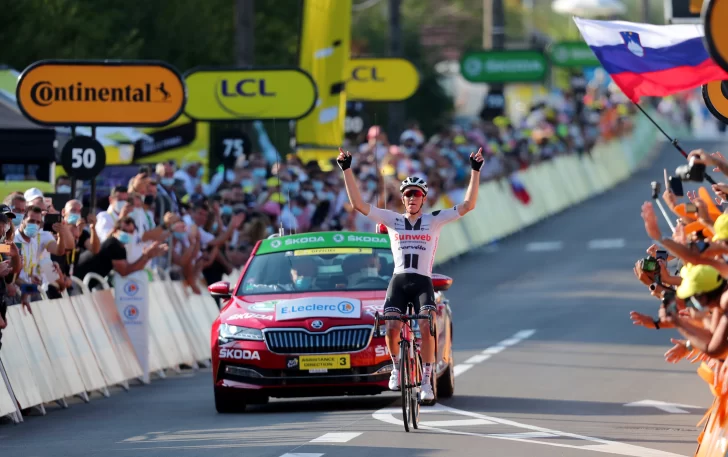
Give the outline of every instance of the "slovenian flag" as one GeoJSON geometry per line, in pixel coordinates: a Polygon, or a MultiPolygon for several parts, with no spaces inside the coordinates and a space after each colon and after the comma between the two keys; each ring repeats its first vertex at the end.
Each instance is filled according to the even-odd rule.
{"type": "Polygon", "coordinates": [[[707,51],[703,42],[704,32],[702,24],[657,25],[619,21],[610,21],[588,20],[574,17],[574,20],[584,39],[615,83],[636,104],[642,96],[662,97],[692,89],[713,81],[728,80],[728,73],[715,63],[707,51]]]}

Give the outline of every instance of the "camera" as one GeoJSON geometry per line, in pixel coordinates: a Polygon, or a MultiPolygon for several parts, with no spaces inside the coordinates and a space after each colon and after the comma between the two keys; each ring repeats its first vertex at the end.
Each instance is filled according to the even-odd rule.
{"type": "Polygon", "coordinates": [[[640,260],[640,268],[643,272],[650,273],[656,272],[659,268],[657,260],[655,257],[650,256],[644,258],[640,260]]]}
{"type": "Polygon", "coordinates": [[[680,179],[681,181],[700,182],[704,180],[705,176],[706,166],[703,164],[697,164],[694,162],[694,158],[691,158],[688,164],[676,168],[675,173],[680,179]]]}

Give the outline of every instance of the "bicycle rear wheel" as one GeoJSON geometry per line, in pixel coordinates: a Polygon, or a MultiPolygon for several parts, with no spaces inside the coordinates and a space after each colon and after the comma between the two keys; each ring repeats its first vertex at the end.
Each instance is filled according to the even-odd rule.
{"type": "Polygon", "coordinates": [[[411,406],[410,399],[411,393],[409,369],[410,362],[409,351],[409,343],[405,340],[400,340],[400,358],[399,362],[400,368],[400,387],[402,398],[402,408],[404,427],[407,432],[409,432],[409,423],[411,411],[411,406]]]}
{"type": "Polygon", "coordinates": [[[411,379],[413,384],[412,392],[410,396],[411,408],[411,421],[414,429],[418,429],[420,408],[419,393],[421,392],[422,368],[422,360],[420,355],[413,351],[413,356],[410,360],[412,361],[413,367],[411,379]]]}

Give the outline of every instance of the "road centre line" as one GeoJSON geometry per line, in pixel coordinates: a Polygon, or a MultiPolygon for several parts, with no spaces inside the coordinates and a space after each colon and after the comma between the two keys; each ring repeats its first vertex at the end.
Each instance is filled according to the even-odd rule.
{"type": "Polygon", "coordinates": [[[563,242],[559,241],[548,241],[546,242],[533,242],[526,244],[525,251],[534,252],[539,252],[554,251],[559,250],[563,248],[563,242]]]}
{"type": "Polygon", "coordinates": [[[345,443],[363,434],[360,432],[331,432],[323,435],[310,441],[312,443],[345,443]]]}
{"type": "Polygon", "coordinates": [[[626,244],[625,240],[622,238],[617,239],[600,239],[592,240],[588,242],[588,249],[613,249],[624,248],[626,244]]]}
{"type": "Polygon", "coordinates": [[[484,350],[479,354],[474,355],[461,364],[455,365],[454,370],[454,375],[456,377],[472,368],[474,365],[489,359],[492,355],[497,354],[509,347],[511,347],[530,337],[537,331],[532,329],[528,329],[519,331],[512,336],[484,350]]]}

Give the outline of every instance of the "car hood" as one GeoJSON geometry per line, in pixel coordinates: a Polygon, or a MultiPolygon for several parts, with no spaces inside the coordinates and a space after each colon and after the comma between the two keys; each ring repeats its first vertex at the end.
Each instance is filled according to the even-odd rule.
{"type": "Polygon", "coordinates": [[[324,328],[341,325],[373,324],[376,310],[382,313],[384,298],[371,298],[371,293],[367,298],[353,296],[345,294],[338,294],[329,296],[314,296],[256,301],[249,300],[239,297],[234,297],[231,302],[220,315],[220,322],[233,325],[254,328],[291,327],[310,326],[313,321],[321,320],[324,328]]]}

